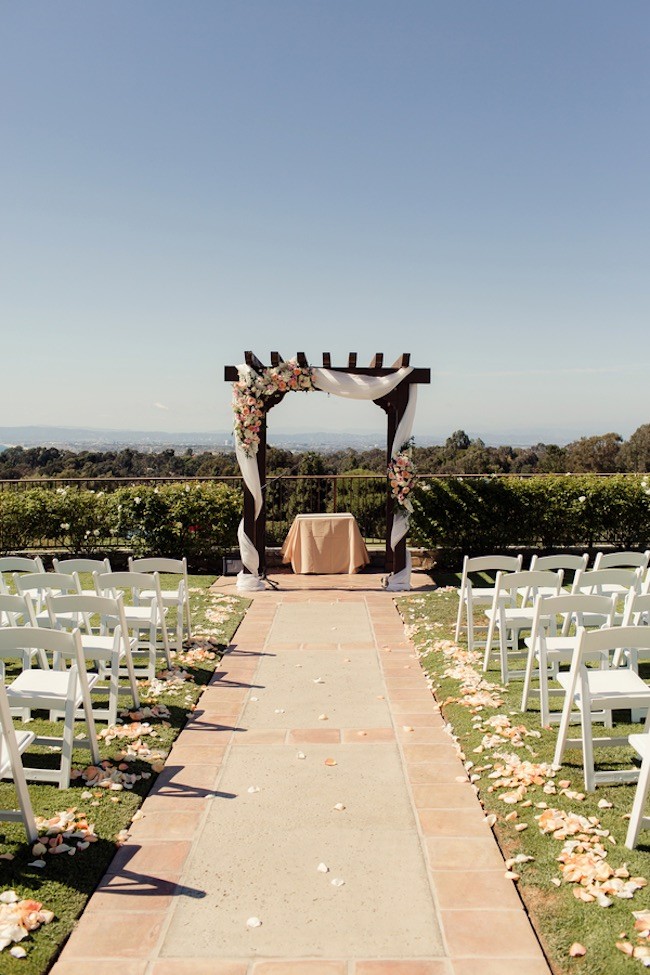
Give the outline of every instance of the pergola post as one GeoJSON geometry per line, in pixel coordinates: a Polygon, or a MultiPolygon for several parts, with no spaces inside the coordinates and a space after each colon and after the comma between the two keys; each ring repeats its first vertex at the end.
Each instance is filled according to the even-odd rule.
{"type": "MultiPolygon", "coordinates": [[[[391,453],[397,428],[405,413],[408,405],[409,388],[407,383],[401,383],[387,396],[375,401],[387,414],[387,468],[391,460],[391,453]]],[[[397,573],[406,567],[407,554],[406,543],[406,538],[401,539],[394,552],[390,544],[390,540],[397,501],[392,495],[390,487],[387,481],[386,490],[386,548],[385,565],[387,572],[397,573]]],[[[398,449],[403,445],[397,444],[398,449]]]]}

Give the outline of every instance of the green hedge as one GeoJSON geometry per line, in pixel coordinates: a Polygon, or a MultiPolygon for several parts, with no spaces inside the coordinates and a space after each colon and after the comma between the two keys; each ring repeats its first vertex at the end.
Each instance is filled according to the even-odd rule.
{"type": "Polygon", "coordinates": [[[421,480],[413,497],[414,514],[411,526],[411,543],[429,548],[444,548],[469,553],[486,553],[510,547],[553,549],[591,547],[601,545],[627,549],[644,549],[650,545],[650,479],[643,475],[617,475],[610,477],[557,475],[522,479],[493,477],[467,479],[462,477],[421,480]]]}
{"type": "Polygon", "coordinates": [[[237,545],[236,532],[241,513],[241,491],[224,484],[200,482],[195,484],[125,487],[109,493],[73,488],[41,489],[0,492],[0,552],[5,553],[45,547],[56,547],[77,555],[91,555],[116,547],[126,547],[136,555],[163,555],[174,558],[185,555],[193,562],[219,556],[237,545]]]}

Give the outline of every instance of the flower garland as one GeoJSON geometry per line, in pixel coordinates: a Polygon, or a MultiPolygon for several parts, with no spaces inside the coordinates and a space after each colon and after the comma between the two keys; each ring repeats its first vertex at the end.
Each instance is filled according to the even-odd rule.
{"type": "Polygon", "coordinates": [[[315,389],[312,368],[299,366],[296,360],[292,359],[258,373],[251,369],[244,372],[240,371],[239,380],[233,384],[233,396],[234,430],[237,443],[248,457],[254,456],[257,452],[260,440],[259,433],[262,426],[265,412],[265,401],[277,393],[292,391],[310,391],[315,389]]]}
{"type": "Polygon", "coordinates": [[[393,498],[410,513],[414,510],[409,496],[413,489],[416,477],[415,468],[409,443],[405,444],[391,460],[387,471],[393,498]]]}

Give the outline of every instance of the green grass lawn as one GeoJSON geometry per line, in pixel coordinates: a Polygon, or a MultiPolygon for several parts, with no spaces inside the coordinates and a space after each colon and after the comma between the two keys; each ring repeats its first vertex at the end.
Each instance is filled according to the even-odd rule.
{"type": "MultiPolygon", "coordinates": [[[[629,958],[615,947],[618,941],[636,943],[633,912],[650,909],[650,886],[637,890],[629,900],[612,896],[610,907],[576,899],[574,891],[585,888],[563,879],[559,859],[565,840],[541,832],[536,817],[549,815],[542,805],[584,817],[595,817],[591,829],[607,831],[605,836],[587,832],[585,843],[600,843],[606,852],[605,864],[634,878],[650,878],[650,831],[641,834],[641,844],[632,852],[623,845],[636,786],[632,785],[599,786],[595,793],[583,795],[582,751],[567,750],[563,767],[555,776],[524,787],[516,802],[507,803],[501,797],[515,792],[516,783],[504,784],[504,778],[490,778],[508,755],[516,754],[522,762],[552,763],[557,729],[541,729],[538,710],[520,712],[522,681],[513,679],[505,690],[496,692],[503,703],[473,711],[462,703],[459,680],[448,672],[460,655],[445,655],[443,641],[452,641],[459,595],[446,587],[459,584],[458,576],[435,575],[440,588],[432,593],[408,595],[397,600],[399,608],[409,628],[446,719],[450,724],[487,815],[495,816],[493,830],[506,859],[522,854],[533,859],[511,866],[518,875],[517,885],[555,973],[594,975],[628,975],[643,968],[643,961],[629,958]],[[506,732],[500,739],[491,738],[500,723],[487,721],[503,715],[506,732]],[[572,958],[569,953],[575,941],[587,948],[585,956],[572,958]],[[516,741],[506,740],[513,726],[521,728],[516,741]],[[560,887],[551,882],[560,879],[560,887]]],[[[597,749],[603,768],[628,767],[635,761],[633,749],[597,749]]],[[[616,734],[642,730],[642,726],[629,724],[629,712],[615,715],[616,734]]],[[[494,685],[501,686],[496,657],[486,677],[494,685]]],[[[480,631],[475,643],[482,659],[483,644],[480,631]]],[[[482,664],[476,660],[471,669],[480,672],[482,664]]],[[[551,708],[559,708],[559,702],[551,700],[551,708]]],[[[466,641],[458,645],[466,651],[466,641]]]]}
{"type": "MultiPolygon", "coordinates": [[[[100,756],[114,767],[126,764],[125,772],[137,776],[132,788],[110,789],[90,785],[81,777],[69,789],[61,790],[52,785],[29,783],[29,790],[35,815],[49,818],[62,811],[73,809],[94,828],[97,840],[72,854],[44,855],[45,866],[41,868],[29,865],[39,858],[27,843],[22,825],[0,821],[0,891],[14,890],[19,898],[36,900],[56,915],[51,923],[42,926],[19,944],[28,952],[25,959],[10,957],[11,944],[0,953],[0,975],[43,975],[49,968],[117,849],[118,837],[129,825],[156,777],[157,755],[166,755],[215,668],[223,650],[232,637],[249,604],[248,600],[208,592],[215,576],[190,576],[193,633],[199,653],[180,657],[179,667],[191,679],[167,681],[162,687],[141,684],[141,706],[165,705],[162,716],[143,716],[142,721],[150,724],[149,734],[140,735],[140,741],[149,751],[148,755],[124,762],[125,739],[116,738],[109,742],[100,737],[100,756]]],[[[59,757],[44,748],[32,749],[24,757],[25,765],[51,764],[59,757]]],[[[0,783],[0,808],[17,808],[13,785],[7,781],[0,783]]],[[[90,754],[85,748],[74,751],[73,767],[81,770],[89,766],[90,754]]],[[[57,728],[38,716],[27,727],[42,734],[57,728]]],[[[82,586],[90,588],[93,580],[82,578],[82,586]]],[[[171,589],[177,582],[169,576],[165,582],[171,589]]],[[[98,722],[98,734],[107,728],[106,722],[98,722]]],[[[75,732],[80,735],[85,727],[79,722],[75,732]]],[[[129,706],[129,697],[124,697],[124,707],[129,706]]]]}

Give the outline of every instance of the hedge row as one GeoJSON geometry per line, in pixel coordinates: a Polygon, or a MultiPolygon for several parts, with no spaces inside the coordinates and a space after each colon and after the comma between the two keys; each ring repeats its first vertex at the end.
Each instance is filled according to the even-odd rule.
{"type": "MultiPolygon", "coordinates": [[[[513,547],[555,549],[603,545],[634,549],[650,547],[650,477],[643,475],[618,475],[606,478],[589,475],[568,477],[560,475],[522,479],[497,477],[422,479],[413,495],[414,510],[409,541],[424,548],[481,553],[513,547]]],[[[110,493],[72,488],[36,488],[21,492],[0,491],[0,554],[53,546],[77,555],[97,553],[122,546],[139,555],[186,556],[196,563],[215,558],[237,547],[236,531],[241,514],[241,490],[222,483],[203,482],[179,485],[124,487],[110,493]]],[[[360,492],[340,488],[337,508],[357,512],[367,535],[383,530],[384,495],[374,481],[365,482],[360,492]]],[[[284,496],[283,512],[276,512],[283,531],[297,510],[309,510],[309,500],[284,496]]],[[[330,503],[322,498],[324,511],[330,503]]]]}
{"type": "Polygon", "coordinates": [[[109,493],[75,488],[33,489],[22,492],[0,491],[0,550],[3,554],[42,547],[55,547],[77,555],[91,555],[116,547],[126,547],[137,556],[147,555],[184,556],[195,562],[219,556],[236,546],[236,532],[241,513],[241,491],[221,483],[198,483],[179,485],[124,487],[109,493]]]}
{"type": "Polygon", "coordinates": [[[466,479],[459,477],[421,481],[413,497],[414,513],[411,529],[411,543],[430,548],[444,548],[469,553],[487,553],[511,547],[552,549],[592,547],[602,545],[626,549],[646,549],[650,544],[650,479],[643,475],[618,475],[610,477],[557,475],[522,479],[491,477],[466,479]]]}

